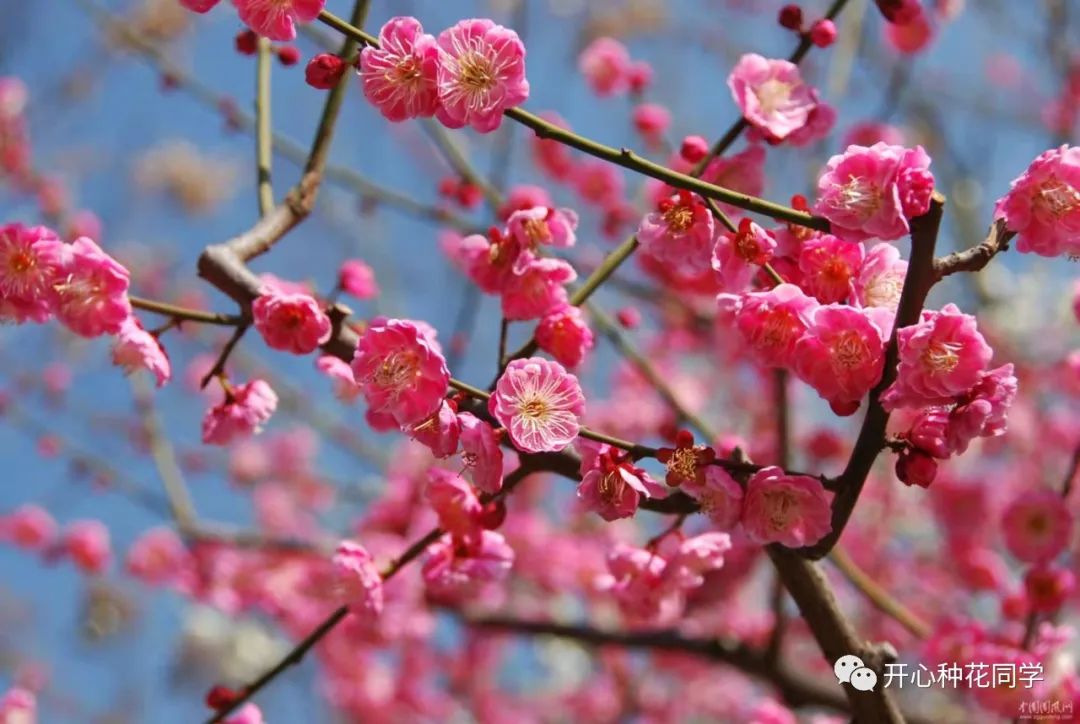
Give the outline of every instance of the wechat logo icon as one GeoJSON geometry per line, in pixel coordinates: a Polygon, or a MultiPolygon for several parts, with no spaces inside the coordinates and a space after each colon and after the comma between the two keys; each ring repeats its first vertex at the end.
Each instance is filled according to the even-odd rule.
{"type": "Polygon", "coordinates": [[[876,673],[865,666],[863,661],[856,655],[845,655],[837,660],[834,665],[834,672],[839,682],[844,683],[850,683],[856,690],[869,692],[873,690],[878,680],[876,673]]]}

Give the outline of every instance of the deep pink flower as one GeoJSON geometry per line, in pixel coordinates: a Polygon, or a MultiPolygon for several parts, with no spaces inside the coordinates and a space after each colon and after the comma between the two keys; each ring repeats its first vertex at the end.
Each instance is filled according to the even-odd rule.
{"type": "Polygon", "coordinates": [[[364,47],[360,57],[360,70],[365,97],[389,120],[396,122],[415,117],[429,117],[435,114],[439,104],[437,78],[439,53],[435,38],[423,32],[420,22],[413,17],[394,17],[385,23],[379,33],[380,48],[364,47]]]}
{"type": "Polygon", "coordinates": [[[920,450],[938,459],[947,459],[956,452],[951,443],[949,434],[950,420],[950,410],[946,407],[934,406],[921,409],[904,437],[913,445],[920,450]]]}
{"type": "Polygon", "coordinates": [[[491,132],[500,126],[503,112],[520,104],[529,97],[529,84],[525,76],[525,47],[515,32],[486,19],[461,20],[438,36],[438,44],[440,52],[437,77],[440,106],[437,111],[438,118],[449,128],[458,128],[468,125],[478,132],[491,132]]]}
{"type": "Polygon", "coordinates": [[[332,380],[335,397],[344,402],[352,402],[362,393],[362,389],[356,382],[351,366],[346,362],[337,357],[330,355],[323,355],[316,359],[316,368],[332,380]]]}
{"type": "Polygon", "coordinates": [[[540,318],[554,309],[564,306],[567,300],[567,293],[564,285],[575,280],[577,276],[572,266],[564,260],[550,257],[537,257],[527,254],[527,259],[521,267],[520,273],[513,273],[507,278],[501,293],[503,315],[509,320],[524,320],[540,318]]]}
{"type": "Polygon", "coordinates": [[[884,348],[892,315],[886,310],[876,308],[861,310],[838,303],[817,307],[812,313],[807,333],[797,343],[794,356],[796,374],[819,393],[839,416],[854,413],[863,397],[879,382],[883,372],[884,348]]]}
{"type": "Polygon", "coordinates": [[[428,471],[427,481],[424,491],[425,500],[432,506],[438,516],[440,527],[458,539],[471,539],[479,533],[481,526],[479,521],[483,508],[472,486],[464,479],[451,471],[440,468],[433,468],[428,471]]]}
{"type": "Polygon", "coordinates": [[[111,556],[110,538],[108,528],[98,520],[79,520],[69,524],[62,533],[60,543],[63,553],[71,558],[75,565],[85,573],[94,574],[102,573],[108,567],[111,556]]]}
{"type": "Polygon", "coordinates": [[[325,52],[315,55],[310,59],[305,68],[305,82],[314,88],[321,90],[328,90],[334,88],[340,81],[349,67],[342,58],[332,53],[325,52]]]}
{"type": "Polygon", "coordinates": [[[440,540],[428,547],[422,571],[423,578],[430,592],[439,597],[454,599],[472,596],[485,583],[502,581],[507,575],[513,565],[514,553],[501,534],[490,530],[482,530],[474,539],[467,541],[453,539],[450,535],[443,536],[440,540]]]}
{"type": "Polygon", "coordinates": [[[1008,228],[1017,233],[1017,249],[1021,252],[1031,252],[1044,256],[1055,256],[1059,255],[1080,256],[1080,147],[1063,146],[1059,148],[1047,150],[1034,160],[1025,172],[1012,181],[1009,192],[996,202],[994,218],[1003,218],[1008,228]]]}
{"type": "Polygon", "coordinates": [[[898,329],[899,362],[896,381],[881,395],[881,402],[889,409],[951,403],[956,397],[966,393],[980,381],[992,355],[992,350],[978,331],[975,317],[961,313],[955,305],[947,304],[940,312],[924,311],[918,324],[898,329]]]}
{"type": "Polygon", "coordinates": [[[864,307],[880,307],[895,312],[899,302],[909,263],[902,259],[898,248],[890,244],[877,244],[866,255],[854,283],[855,300],[864,307]]]}
{"type": "Polygon", "coordinates": [[[553,310],[543,317],[536,329],[535,338],[539,348],[550,354],[559,362],[569,368],[577,367],[584,359],[586,354],[594,346],[594,337],[584,318],[580,308],[569,305],[564,305],[553,310]]]}
{"type": "Polygon", "coordinates": [[[664,135],[671,125],[671,112],[664,106],[654,103],[641,103],[634,108],[632,115],[632,121],[635,128],[646,142],[654,146],[661,143],[664,135]]]}
{"type": "Polygon", "coordinates": [[[158,527],[145,532],[132,544],[128,551],[125,564],[128,572],[149,586],[161,586],[176,582],[186,573],[191,562],[191,557],[184,543],[172,529],[167,527],[158,527]]]}
{"type": "Polygon", "coordinates": [[[843,302],[852,295],[854,279],[863,265],[864,249],[862,243],[843,240],[829,234],[821,234],[805,241],[801,246],[798,261],[801,274],[801,287],[823,304],[843,302]]]}
{"type": "MultiPolygon", "coordinates": [[[[816,104],[810,112],[806,124],[793,132],[785,139],[787,143],[796,147],[802,147],[825,140],[832,131],[837,119],[837,113],[834,107],[828,103],[818,100],[816,90],[813,94],[816,104]]],[[[776,142],[766,137],[766,141],[776,142]]]]}
{"type": "Polygon", "coordinates": [[[440,403],[438,408],[424,420],[405,429],[406,433],[413,439],[429,448],[433,456],[440,459],[448,457],[457,451],[461,430],[455,407],[444,399],[440,403]]]}
{"type": "Polygon", "coordinates": [[[712,267],[719,275],[722,281],[722,288],[726,291],[735,293],[744,291],[762,266],[771,260],[775,252],[777,244],[772,234],[747,218],[743,218],[739,224],[738,231],[734,233],[723,231],[719,232],[713,252],[712,267]]]}
{"type": "Polygon", "coordinates": [[[37,703],[35,695],[31,690],[18,686],[13,686],[0,697],[0,721],[4,724],[37,724],[37,703]]]}
{"type": "Polygon", "coordinates": [[[149,370],[154,376],[158,387],[163,386],[171,377],[171,366],[168,356],[158,338],[146,331],[136,317],[132,316],[124,320],[113,344],[112,353],[113,363],[130,373],[140,369],[149,370]]]}
{"type": "Polygon", "coordinates": [[[695,479],[683,483],[680,489],[698,501],[701,512],[707,516],[714,525],[723,530],[731,530],[741,518],[744,495],[742,488],[723,468],[715,465],[702,466],[701,482],[695,479]]]}
{"type": "Polygon", "coordinates": [[[1013,373],[1013,365],[1010,363],[986,372],[976,386],[967,394],[960,399],[956,407],[951,411],[947,433],[951,449],[958,454],[966,450],[970,441],[978,437],[995,437],[1005,434],[1007,427],[1006,416],[1017,393],[1018,382],[1013,373]]]}
{"type": "Polygon", "coordinates": [[[253,703],[248,702],[234,712],[231,716],[224,720],[224,724],[266,724],[265,718],[257,705],[253,703]]]}
{"type": "Polygon", "coordinates": [[[290,294],[267,289],[251,304],[255,327],[270,348],[300,354],[309,354],[329,339],[331,332],[331,322],[316,299],[306,294],[290,294]]]}
{"type": "Polygon", "coordinates": [[[511,361],[499,379],[489,402],[489,411],[507,430],[514,445],[524,452],[557,452],[568,446],[577,436],[580,429],[579,419],[584,414],[585,400],[577,378],[558,363],[535,357],[511,361]]]}
{"type": "Polygon", "coordinates": [[[609,521],[632,516],[636,511],[641,497],[650,497],[660,489],[645,471],[633,465],[628,456],[621,451],[607,448],[593,458],[593,463],[583,475],[577,493],[585,508],[598,514],[605,520],[609,521]]]}
{"type": "Polygon", "coordinates": [[[379,288],[376,281],[374,272],[370,266],[358,259],[349,259],[342,263],[338,273],[338,287],[344,292],[360,300],[366,300],[374,298],[379,295],[379,288]]]}
{"type": "Polygon", "coordinates": [[[361,387],[371,411],[390,415],[402,426],[412,425],[425,419],[437,409],[447,390],[450,376],[443,356],[434,340],[417,323],[407,320],[391,319],[368,328],[359,340],[352,367],[357,382],[361,387]]]}
{"type": "Polygon", "coordinates": [[[920,11],[915,17],[904,23],[888,23],[883,28],[883,34],[887,42],[900,53],[913,54],[925,49],[933,38],[933,28],[926,12],[920,11]]]}
{"type": "Polygon", "coordinates": [[[129,272],[87,237],[80,237],[71,243],[50,247],[50,254],[56,254],[50,262],[56,269],[51,305],[56,317],[75,333],[87,337],[119,333],[122,324],[131,314],[131,307],[127,295],[129,284],[129,272]]]}
{"type": "Polygon", "coordinates": [[[1047,489],[1021,492],[1005,509],[1002,520],[1002,528],[1006,547],[1013,556],[1019,560],[1032,563],[1051,560],[1059,555],[1067,546],[1073,530],[1073,516],[1061,494],[1047,489]]]}
{"type": "Polygon", "coordinates": [[[17,322],[28,320],[42,323],[49,318],[51,294],[58,275],[57,263],[62,254],[62,241],[50,230],[43,226],[27,227],[17,224],[0,225],[0,317],[12,318],[17,322]]]}
{"type": "Polygon", "coordinates": [[[853,242],[875,237],[887,240],[895,240],[907,234],[910,228],[907,220],[927,212],[933,187],[933,178],[928,169],[930,160],[921,147],[910,149],[878,142],[871,147],[849,146],[844,153],[831,157],[818,181],[819,198],[814,207],[815,212],[829,219],[834,234],[853,242]]]}
{"type": "Polygon", "coordinates": [[[466,467],[466,473],[479,490],[486,493],[496,493],[502,488],[503,476],[503,454],[498,436],[493,428],[486,422],[480,420],[470,413],[464,411],[458,415],[461,432],[462,459],[466,467]]]}
{"type": "Polygon", "coordinates": [[[797,65],[785,60],[768,59],[756,54],[747,54],[742,56],[728,77],[728,85],[745,119],[754,126],[776,140],[782,140],[806,124],[810,113],[817,103],[811,88],[803,82],[797,65]]]}
{"type": "Polygon", "coordinates": [[[264,423],[271,417],[277,406],[278,398],[269,384],[260,379],[255,379],[244,385],[231,387],[224,400],[207,411],[202,424],[202,439],[205,444],[226,445],[236,439],[247,437],[260,431],[264,423]]]}
{"type": "MultiPolygon", "coordinates": [[[[736,300],[735,323],[755,358],[763,365],[773,367],[792,367],[796,344],[807,330],[811,312],[819,305],[813,298],[806,296],[800,288],[792,284],[782,284],[766,292],[749,293],[736,300]]],[[[717,297],[722,303],[728,300],[728,296],[722,294],[717,297]]]]}
{"type": "Polygon", "coordinates": [[[1032,611],[1043,613],[1053,613],[1058,611],[1075,588],[1076,580],[1075,575],[1068,569],[1045,563],[1041,563],[1031,568],[1025,576],[1024,583],[1028,601],[1032,611]]]}
{"type": "Polygon", "coordinates": [[[616,39],[604,36],[596,38],[582,50],[578,62],[578,68],[596,95],[602,97],[624,93],[629,87],[630,54],[624,45],[616,39]]]}
{"type": "Polygon", "coordinates": [[[333,570],[333,584],[335,598],[343,605],[347,605],[351,612],[368,616],[377,616],[383,611],[384,597],[382,577],[378,570],[370,553],[360,544],[350,540],[342,540],[338,545],[331,559],[333,570]]]}
{"type": "Polygon", "coordinates": [[[754,474],[747,483],[741,521],[744,529],[750,539],[761,544],[778,542],[788,547],[800,547],[815,544],[832,530],[830,505],[832,496],[822,485],[820,481],[808,476],[787,475],[779,467],[769,466],[754,474]]]}
{"type": "Polygon", "coordinates": [[[918,448],[905,448],[898,454],[895,467],[897,478],[906,485],[910,486],[914,485],[927,489],[935,479],[938,468],[938,464],[934,457],[918,448]]]}
{"type": "Polygon", "coordinates": [[[713,216],[702,201],[688,192],[682,190],[674,196],[660,202],[658,211],[651,212],[643,218],[637,232],[638,239],[643,249],[655,258],[669,266],[678,273],[692,275],[708,271],[711,265],[712,252],[715,241],[715,228],[713,216]]]}
{"type": "Polygon", "coordinates": [[[483,291],[490,294],[498,294],[502,291],[516,270],[520,273],[526,270],[529,262],[535,257],[530,253],[523,254],[521,246],[513,236],[504,234],[498,229],[493,227],[487,236],[479,234],[453,238],[449,237],[443,246],[454,263],[483,291]]]}
{"type": "Polygon", "coordinates": [[[57,524],[48,511],[38,505],[25,504],[0,518],[0,539],[27,550],[41,550],[51,543],[56,534],[57,524]]]}
{"type": "Polygon", "coordinates": [[[296,22],[309,23],[315,20],[325,5],[325,0],[233,0],[241,20],[256,32],[272,40],[281,41],[290,41],[296,38],[296,22]]]}
{"type": "Polygon", "coordinates": [[[578,215],[572,210],[567,208],[534,207],[527,209],[515,211],[507,219],[507,233],[514,237],[520,249],[531,251],[542,245],[546,245],[562,248],[572,247],[576,242],[575,231],[578,225],[578,215]]]}

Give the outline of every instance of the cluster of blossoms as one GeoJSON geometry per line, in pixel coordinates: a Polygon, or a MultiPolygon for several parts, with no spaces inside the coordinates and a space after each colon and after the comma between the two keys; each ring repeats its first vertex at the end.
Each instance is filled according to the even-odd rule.
{"type": "Polygon", "coordinates": [[[595,94],[600,97],[617,96],[629,92],[638,94],[645,90],[651,82],[653,74],[652,68],[646,61],[632,61],[629,50],[617,39],[602,35],[590,42],[581,52],[578,59],[578,68],[595,94]]]}
{"type": "Polygon", "coordinates": [[[97,520],[74,520],[61,529],[48,511],[38,505],[26,504],[0,517],[0,540],[26,551],[40,553],[48,562],[67,558],[81,571],[89,575],[99,575],[107,570],[112,559],[109,531],[103,523],[97,520]]]}
{"type": "Polygon", "coordinates": [[[1045,152],[1035,159],[1026,171],[1012,182],[1010,191],[996,203],[995,218],[1003,219],[1008,229],[1017,234],[1017,249],[1022,252],[1030,252],[1045,256],[1065,255],[1074,258],[1080,257],[1080,147],[1064,146],[1045,152]]]}
{"type": "Polygon", "coordinates": [[[503,113],[525,101],[529,94],[529,84],[525,76],[525,47],[515,32],[486,19],[463,20],[435,37],[425,33],[419,21],[411,17],[394,17],[380,29],[379,47],[365,47],[360,56],[360,72],[365,96],[389,120],[397,122],[410,118],[434,116],[450,129],[468,126],[481,133],[493,132],[501,123],[503,113]]]}
{"type": "Polygon", "coordinates": [[[30,151],[28,125],[25,113],[28,96],[27,87],[15,77],[0,77],[0,179],[9,177],[16,179],[25,177],[30,169],[30,151]]]}
{"type": "Polygon", "coordinates": [[[570,305],[565,285],[575,280],[577,275],[572,266],[564,260],[541,255],[542,247],[571,248],[576,242],[577,214],[570,209],[536,206],[515,210],[509,214],[504,229],[493,227],[486,236],[478,234],[462,237],[448,237],[444,248],[459,268],[484,292],[500,296],[504,318],[511,321],[540,320],[536,335],[539,346],[569,368],[579,365],[593,345],[593,335],[579,309],[570,305]]]}

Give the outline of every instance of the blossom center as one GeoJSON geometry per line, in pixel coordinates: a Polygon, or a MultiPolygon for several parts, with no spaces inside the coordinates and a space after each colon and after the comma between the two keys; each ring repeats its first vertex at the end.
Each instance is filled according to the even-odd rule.
{"type": "Polygon", "coordinates": [[[520,407],[520,411],[523,416],[533,420],[542,420],[548,415],[550,408],[546,400],[539,397],[533,397],[524,401],[520,407]]]}
{"type": "Polygon", "coordinates": [[[681,233],[690,227],[693,222],[693,209],[688,205],[682,204],[678,204],[673,206],[663,214],[664,220],[670,230],[676,233],[681,233]]]}
{"type": "Polygon", "coordinates": [[[770,79],[761,85],[757,90],[756,94],[763,113],[768,114],[775,112],[788,102],[794,85],[775,79],[770,79]]]}
{"type": "Polygon", "coordinates": [[[881,194],[876,184],[851,175],[848,182],[839,189],[839,206],[856,214],[863,220],[870,218],[878,211],[881,205],[881,194]]]}
{"type": "Polygon", "coordinates": [[[763,346],[769,348],[780,348],[786,346],[800,329],[798,322],[790,311],[783,309],[771,310],[765,319],[759,339],[763,346]]]}
{"type": "Polygon", "coordinates": [[[410,352],[398,352],[386,357],[375,373],[375,382],[380,386],[396,390],[404,389],[419,373],[419,365],[416,356],[410,352]]]}
{"type": "Polygon", "coordinates": [[[525,221],[523,225],[524,230],[529,239],[535,243],[540,243],[550,241],[552,237],[550,229],[546,221],[542,219],[529,218],[525,221]]]}
{"type": "Polygon", "coordinates": [[[798,501],[793,494],[785,490],[767,492],[765,497],[768,505],[768,517],[770,524],[774,529],[783,530],[788,527],[792,519],[796,517],[798,512],[798,501]]]}
{"type": "Polygon", "coordinates": [[[606,501],[610,502],[619,498],[625,486],[625,482],[617,471],[604,474],[597,483],[597,490],[602,498],[606,501]]]}
{"type": "Polygon", "coordinates": [[[949,373],[959,365],[959,345],[939,341],[935,341],[924,350],[921,359],[925,367],[935,373],[949,373]]]}
{"type": "Polygon", "coordinates": [[[668,471],[673,473],[684,480],[691,480],[696,477],[698,461],[696,451],[692,448],[676,448],[672,453],[667,465],[668,471]]]}
{"type": "Polygon", "coordinates": [[[496,77],[493,65],[490,59],[477,52],[469,52],[459,57],[459,66],[460,72],[458,78],[459,84],[472,93],[480,93],[491,89],[495,85],[496,77]]]}
{"type": "Polygon", "coordinates": [[[422,78],[422,73],[420,65],[414,57],[408,56],[399,61],[391,70],[387,75],[387,79],[393,83],[410,85],[422,78]]]}
{"type": "Polygon", "coordinates": [[[853,331],[844,331],[834,340],[831,347],[834,359],[839,366],[845,369],[850,369],[863,364],[867,357],[867,347],[859,334],[853,331]]]}
{"type": "Polygon", "coordinates": [[[834,256],[824,263],[821,269],[821,276],[825,278],[828,282],[839,285],[844,285],[850,280],[852,273],[851,267],[839,257],[834,256]]]}
{"type": "Polygon", "coordinates": [[[1068,184],[1061,181],[1052,175],[1048,180],[1039,186],[1036,195],[1035,204],[1041,209],[1047,212],[1055,218],[1059,219],[1080,209],[1080,192],[1068,184]]]}
{"type": "Polygon", "coordinates": [[[748,262],[753,262],[758,259],[761,253],[761,249],[755,236],[751,233],[740,233],[736,235],[735,244],[735,250],[739,257],[748,262]]]}

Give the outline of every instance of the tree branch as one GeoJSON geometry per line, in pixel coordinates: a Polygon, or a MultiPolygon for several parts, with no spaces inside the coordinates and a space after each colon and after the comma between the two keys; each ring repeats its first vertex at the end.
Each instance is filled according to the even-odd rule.
{"type": "Polygon", "coordinates": [[[997,219],[990,228],[986,238],[979,244],[966,250],[952,253],[946,256],[933,259],[933,277],[935,282],[940,280],[949,275],[960,272],[976,272],[982,270],[994,256],[1008,249],[1009,243],[1016,233],[1007,229],[1004,219],[997,219]]]}

